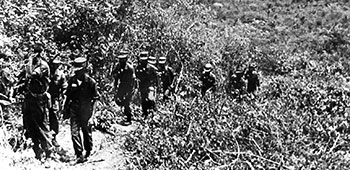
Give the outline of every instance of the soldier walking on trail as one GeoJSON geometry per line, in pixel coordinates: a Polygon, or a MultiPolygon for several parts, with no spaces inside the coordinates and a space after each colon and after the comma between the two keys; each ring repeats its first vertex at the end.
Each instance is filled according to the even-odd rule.
{"type": "Polygon", "coordinates": [[[59,147],[59,145],[57,141],[56,140],[56,135],[58,134],[59,130],[59,125],[58,121],[60,116],[59,115],[59,114],[62,109],[62,103],[64,99],[64,94],[67,87],[68,86],[65,74],[64,73],[59,67],[60,67],[61,61],[60,61],[56,59],[50,63],[50,72],[51,70],[49,88],[48,92],[50,93],[51,97],[52,108],[49,110],[49,114],[50,130],[53,130],[55,133],[53,137],[52,143],[55,147],[59,147]]]}
{"type": "Polygon", "coordinates": [[[161,82],[160,84],[162,91],[163,95],[163,99],[168,99],[170,95],[174,92],[174,78],[175,76],[174,71],[171,67],[166,64],[166,57],[160,57],[159,60],[159,66],[158,70],[160,73],[160,78],[161,82]]]}
{"type": "Polygon", "coordinates": [[[260,85],[259,76],[258,78],[258,73],[256,71],[256,65],[257,64],[253,63],[249,66],[248,70],[245,75],[245,79],[247,80],[247,92],[250,93],[254,94],[256,90],[257,90],[260,85]]]}
{"type": "Polygon", "coordinates": [[[28,64],[22,75],[26,77],[22,79],[24,82],[20,92],[24,92],[24,103],[22,108],[24,129],[26,130],[25,136],[32,139],[34,144],[33,149],[35,154],[35,158],[41,161],[44,161],[43,153],[45,152],[46,158],[50,157],[51,152],[50,150],[52,137],[52,133],[49,128],[48,111],[51,106],[51,101],[49,93],[47,93],[49,86],[49,80],[50,70],[48,64],[41,57],[41,53],[43,50],[41,46],[37,45],[34,49],[35,56],[30,56],[28,64]]]}
{"type": "Polygon", "coordinates": [[[212,72],[213,66],[209,63],[205,65],[204,70],[201,75],[199,79],[202,82],[201,91],[202,96],[206,96],[205,95],[208,90],[212,90],[214,93],[216,89],[216,78],[214,74],[212,72]]]}
{"type": "Polygon", "coordinates": [[[235,73],[230,76],[229,81],[229,92],[234,98],[238,98],[241,99],[243,94],[244,94],[245,90],[245,83],[243,79],[244,71],[239,69],[235,71],[235,73]]]}
{"type": "Polygon", "coordinates": [[[136,68],[136,77],[138,81],[139,90],[141,94],[141,102],[143,114],[141,115],[146,119],[148,115],[156,109],[156,88],[158,85],[157,68],[153,65],[156,63],[155,58],[155,57],[150,56],[148,59],[148,52],[141,52],[139,60],[139,64],[136,68]]]}
{"type": "Polygon", "coordinates": [[[70,118],[71,133],[75,154],[77,157],[77,163],[82,163],[86,161],[89,156],[90,156],[93,144],[92,135],[92,126],[94,118],[93,112],[94,108],[94,104],[98,97],[97,86],[96,81],[87,74],[85,69],[86,65],[86,59],[82,57],[79,57],[74,60],[73,67],[74,75],[69,79],[66,94],[66,100],[64,106],[64,119],[70,118]],[[83,136],[83,142],[82,142],[80,134],[81,129],[83,136]],[[85,150],[85,156],[83,156],[83,147],[85,150]]]}
{"type": "Polygon", "coordinates": [[[131,124],[132,113],[131,111],[130,104],[132,97],[134,89],[135,81],[136,77],[134,68],[131,64],[127,62],[128,58],[128,53],[126,52],[122,52],[122,53],[118,55],[119,62],[116,66],[112,73],[113,76],[115,80],[114,81],[114,87],[117,91],[115,95],[115,101],[118,106],[124,107],[124,113],[127,118],[126,119],[125,123],[127,124],[131,124]]]}

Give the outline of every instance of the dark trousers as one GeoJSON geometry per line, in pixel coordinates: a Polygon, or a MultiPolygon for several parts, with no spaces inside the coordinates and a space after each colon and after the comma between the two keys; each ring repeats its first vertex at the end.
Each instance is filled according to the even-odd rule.
{"type": "Polygon", "coordinates": [[[144,117],[147,117],[150,113],[154,111],[156,107],[155,98],[155,92],[153,91],[141,91],[141,102],[143,114],[144,117]]]}
{"type": "Polygon", "coordinates": [[[118,106],[123,107],[124,107],[124,114],[127,118],[127,121],[130,122],[132,117],[132,111],[131,113],[130,103],[132,98],[132,94],[131,92],[127,93],[118,91],[115,97],[115,101],[118,106]]]}
{"type": "Polygon", "coordinates": [[[38,97],[34,97],[30,95],[26,95],[25,98],[23,108],[23,120],[24,128],[26,132],[25,136],[32,139],[32,140],[34,144],[33,149],[36,155],[36,158],[40,158],[41,156],[42,151],[49,152],[49,148],[50,148],[52,144],[51,143],[52,136],[49,129],[49,122],[48,118],[49,106],[49,100],[46,96],[38,97]]]}
{"type": "Polygon", "coordinates": [[[52,101],[52,107],[49,112],[49,118],[50,126],[50,130],[53,130],[55,133],[56,136],[59,132],[59,124],[58,120],[59,118],[60,102],[58,98],[54,98],[52,101]]]}
{"type": "Polygon", "coordinates": [[[92,135],[92,129],[91,125],[88,125],[88,121],[90,118],[92,114],[92,104],[91,102],[87,102],[83,103],[73,101],[70,106],[70,115],[71,133],[74,151],[77,156],[81,156],[84,148],[87,151],[91,151],[93,146],[92,135]],[[80,129],[82,131],[83,137],[83,143],[82,141],[80,133],[80,129]]]}

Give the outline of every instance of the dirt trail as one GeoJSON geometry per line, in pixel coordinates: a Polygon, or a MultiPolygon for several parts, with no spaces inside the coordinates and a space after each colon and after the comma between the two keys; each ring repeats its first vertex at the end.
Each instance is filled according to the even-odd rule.
{"type": "Polygon", "coordinates": [[[117,169],[121,170],[126,169],[125,164],[126,159],[126,155],[122,149],[121,146],[124,139],[124,135],[135,129],[138,126],[134,124],[129,126],[115,125],[114,124],[112,128],[115,136],[109,134],[103,133],[97,130],[93,130],[93,142],[94,146],[93,149],[92,154],[87,162],[80,164],[75,164],[74,155],[73,145],[71,140],[70,131],[70,125],[66,122],[60,126],[60,132],[57,137],[57,140],[61,147],[55,149],[64,155],[63,157],[56,153],[52,156],[56,157],[52,159],[43,164],[34,158],[34,153],[31,148],[20,152],[14,152],[9,149],[4,148],[0,149],[0,169],[15,169],[32,170],[49,169],[60,170],[73,169],[90,170],[117,169]],[[66,158],[62,159],[59,158],[66,158]]]}

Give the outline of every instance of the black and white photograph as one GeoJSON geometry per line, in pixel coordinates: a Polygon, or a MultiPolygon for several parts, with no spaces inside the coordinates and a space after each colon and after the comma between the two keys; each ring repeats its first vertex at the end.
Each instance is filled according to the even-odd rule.
{"type": "Polygon", "coordinates": [[[350,0],[0,0],[0,169],[7,170],[350,170],[350,0]]]}

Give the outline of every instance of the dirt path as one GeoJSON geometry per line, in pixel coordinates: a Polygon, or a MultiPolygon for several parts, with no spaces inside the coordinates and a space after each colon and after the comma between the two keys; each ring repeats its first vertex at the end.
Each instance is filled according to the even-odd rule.
{"type": "Polygon", "coordinates": [[[87,162],[80,164],[75,164],[73,147],[70,134],[70,127],[66,121],[60,128],[60,132],[57,137],[57,141],[61,146],[61,148],[55,148],[60,153],[64,153],[62,157],[58,154],[54,154],[55,158],[50,160],[43,164],[34,158],[34,152],[30,149],[26,149],[20,152],[13,152],[9,149],[0,149],[0,169],[15,169],[32,170],[49,169],[60,170],[73,169],[90,170],[97,169],[95,170],[112,169],[121,170],[126,169],[125,164],[126,159],[126,155],[122,149],[121,146],[124,139],[124,135],[135,129],[137,125],[134,124],[129,126],[113,125],[112,128],[115,136],[108,134],[95,130],[93,132],[93,142],[94,146],[93,149],[92,154],[87,162]]]}

